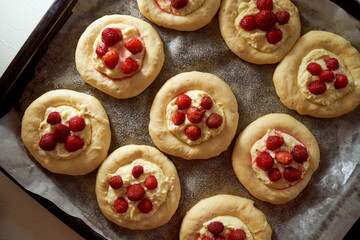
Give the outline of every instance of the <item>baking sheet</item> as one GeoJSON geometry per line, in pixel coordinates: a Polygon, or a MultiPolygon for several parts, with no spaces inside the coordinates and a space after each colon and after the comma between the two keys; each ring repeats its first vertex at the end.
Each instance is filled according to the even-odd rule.
{"type": "MultiPolygon", "coordinates": [[[[109,239],[154,239],[177,239],[182,219],[188,209],[200,200],[218,194],[231,194],[253,199],[257,207],[264,213],[273,230],[273,239],[341,239],[360,215],[360,191],[358,183],[360,179],[359,159],[360,153],[360,107],[350,113],[336,119],[320,119],[300,115],[282,105],[276,94],[272,81],[272,75],[276,65],[261,66],[248,63],[240,59],[228,49],[220,34],[217,16],[206,27],[194,32],[181,32],[163,28],[151,23],[163,40],[166,59],[161,72],[152,85],[137,97],[124,100],[115,99],[86,84],[76,71],[74,56],[77,42],[81,34],[90,23],[104,15],[117,14],[130,15],[149,22],[139,11],[135,0],[119,1],[79,0],[73,14],[51,43],[45,55],[37,67],[35,76],[26,88],[20,101],[11,112],[0,120],[0,136],[7,136],[0,139],[0,165],[25,188],[46,198],[70,215],[80,218],[94,230],[109,239]],[[236,136],[250,123],[263,115],[275,112],[288,113],[307,126],[318,140],[321,153],[320,166],[303,192],[294,200],[279,206],[263,202],[252,197],[237,179],[231,166],[231,157],[234,141],[227,151],[217,157],[206,160],[186,161],[176,157],[169,156],[176,166],[181,180],[182,194],[179,207],[172,219],[165,225],[156,229],[145,231],[132,231],[113,224],[102,215],[96,201],[95,190],[96,171],[84,176],[75,177],[53,174],[40,166],[27,152],[20,137],[20,126],[23,113],[28,105],[39,96],[50,90],[64,88],[86,93],[96,97],[102,102],[109,116],[112,134],[110,152],[121,146],[129,144],[144,144],[154,146],[148,133],[149,112],[151,104],[157,92],[166,80],[179,73],[194,70],[207,72],[217,75],[230,85],[237,99],[240,117],[236,136]]],[[[302,25],[302,34],[312,30],[326,30],[340,35],[348,39],[359,51],[360,47],[360,23],[328,0],[308,1],[295,0],[294,4],[299,8],[302,25]]]]}

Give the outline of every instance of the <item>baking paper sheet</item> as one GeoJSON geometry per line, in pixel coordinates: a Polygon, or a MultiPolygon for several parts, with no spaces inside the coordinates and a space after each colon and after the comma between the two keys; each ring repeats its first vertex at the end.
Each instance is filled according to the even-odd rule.
{"type": "MultiPolygon", "coordinates": [[[[217,16],[206,27],[194,32],[180,32],[163,28],[151,23],[163,40],[166,59],[162,70],[154,83],[140,95],[131,99],[121,100],[110,97],[85,83],[76,70],[74,57],[77,42],[81,34],[90,23],[104,15],[117,14],[130,15],[149,22],[139,11],[135,0],[118,1],[79,0],[73,14],[51,43],[45,55],[37,67],[35,75],[25,90],[20,101],[13,110],[0,120],[0,155],[1,166],[25,188],[50,200],[68,214],[80,218],[97,232],[109,239],[177,239],[181,223],[186,211],[200,200],[218,194],[231,194],[253,199],[257,208],[265,214],[273,230],[273,239],[341,239],[360,215],[360,191],[359,187],[360,175],[359,163],[360,149],[360,107],[349,113],[336,119],[320,119],[300,115],[282,105],[276,94],[272,80],[272,76],[276,65],[267,65],[261,66],[248,63],[240,59],[228,49],[220,34],[217,16]],[[176,166],[181,180],[182,194],[179,207],[172,219],[165,225],[156,229],[145,231],[132,231],[113,224],[102,215],[96,201],[95,188],[96,171],[84,176],[75,177],[53,174],[40,166],[27,152],[20,137],[21,119],[26,108],[32,101],[49,90],[64,88],[86,93],[96,97],[101,101],[107,112],[111,123],[112,139],[109,153],[121,146],[129,144],[144,144],[154,146],[148,133],[149,112],[151,104],[157,92],[166,80],[179,73],[194,70],[211,73],[218,76],[228,83],[237,98],[240,116],[237,134],[254,120],[266,114],[277,112],[290,114],[309,128],[319,142],[321,154],[320,166],[302,193],[294,200],[279,206],[263,202],[252,197],[237,179],[231,166],[231,157],[234,141],[226,151],[217,157],[206,160],[186,161],[176,157],[169,156],[176,166]]],[[[348,39],[359,51],[360,47],[360,23],[334,4],[326,0],[293,1],[300,11],[303,34],[311,30],[326,30],[340,35],[348,39]]]]}

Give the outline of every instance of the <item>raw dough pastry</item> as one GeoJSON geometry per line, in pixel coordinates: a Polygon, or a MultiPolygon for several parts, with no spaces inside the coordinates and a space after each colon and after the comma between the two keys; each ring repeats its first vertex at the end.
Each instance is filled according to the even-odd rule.
{"type": "Polygon", "coordinates": [[[55,173],[74,175],[84,175],[96,169],[103,161],[106,158],[110,143],[111,138],[110,127],[107,115],[101,103],[95,98],[89,95],[69,90],[54,90],[46,93],[35,100],[25,111],[22,122],[21,136],[26,147],[34,158],[45,168],[55,173]],[[50,119],[53,112],[58,112],[52,123],[50,119]],[[42,141],[46,141],[44,135],[50,136],[46,142],[40,143],[42,141]],[[51,141],[55,139],[63,138],[63,140],[51,141]],[[79,122],[84,125],[79,127],[79,122]],[[73,123],[76,119],[78,123],[73,123]],[[63,130],[65,134],[61,133],[63,130]],[[78,117],[77,119],[72,117],[78,117]],[[41,149],[46,148],[46,150],[41,149]]]}
{"type": "MultiPolygon", "coordinates": [[[[116,98],[124,99],[136,96],[146,89],[155,79],[159,73],[164,63],[164,55],[163,44],[155,29],[149,24],[143,21],[133,17],[124,15],[109,15],[101,18],[90,24],[80,38],[77,46],[75,58],[77,69],[84,81],[96,88],[116,98]],[[112,46],[106,47],[106,50],[99,55],[95,52],[97,47],[96,42],[101,43],[103,29],[108,27],[118,29],[120,28],[122,37],[112,46]],[[119,61],[115,60],[115,66],[109,67],[101,60],[106,56],[100,57],[107,49],[109,53],[113,50],[120,54],[119,61]],[[140,42],[140,53],[133,43],[134,55],[126,46],[127,42],[133,38],[140,42]],[[123,70],[125,59],[131,58],[128,69],[123,70]],[[138,66],[135,72],[131,70],[134,64],[133,60],[137,61],[138,66]],[[109,75],[115,77],[108,78],[109,75]]],[[[110,45],[114,44],[110,40],[110,45]]]]}
{"type": "Polygon", "coordinates": [[[199,29],[203,27],[209,23],[215,15],[219,8],[220,4],[220,0],[190,0],[186,1],[154,0],[137,0],[140,12],[147,18],[151,21],[155,23],[160,26],[181,31],[194,31],[199,29]],[[171,6],[171,2],[188,2],[185,6],[177,9],[171,6]]]}
{"type": "Polygon", "coordinates": [[[155,148],[149,146],[139,145],[128,145],[119,148],[109,155],[99,169],[96,182],[96,194],[98,203],[103,214],[111,221],[121,226],[131,229],[137,229],[142,230],[155,228],[163,225],[169,221],[175,212],[179,203],[181,192],[181,188],[180,183],[175,166],[165,155],[155,148]],[[110,179],[114,178],[114,176],[120,176],[122,179],[120,185],[112,184],[110,179]],[[157,185],[149,185],[150,176],[155,176],[157,185]],[[119,197],[124,204],[116,207],[115,203],[119,197]],[[142,171],[138,170],[140,164],[142,171]]]}
{"type": "Polygon", "coordinates": [[[300,38],[294,47],[276,68],[273,78],[277,94],[284,105],[289,108],[295,110],[300,114],[323,118],[327,118],[338,117],[351,111],[357,107],[360,103],[360,54],[349,42],[340,36],[329,32],[321,31],[311,31],[300,38]],[[306,69],[308,62],[315,62],[321,65],[321,70],[328,70],[325,60],[329,58],[337,58],[339,65],[338,69],[333,70],[332,77],[328,82],[324,81],[323,86],[325,86],[325,92],[317,95],[311,94],[308,89],[308,82],[302,80],[302,75],[306,80],[306,75],[309,75],[308,80],[315,81],[321,79],[319,74],[311,76],[310,72],[306,69]],[[335,76],[339,73],[347,76],[348,83],[345,87],[336,89],[336,83],[335,76]]]}
{"type": "Polygon", "coordinates": [[[285,114],[270,114],[260,118],[253,122],[242,131],[236,141],[232,157],[232,164],[235,172],[239,180],[252,195],[261,200],[276,204],[281,204],[289,201],[295,198],[307,185],[313,173],[318,168],[320,156],[318,144],[315,138],[312,134],[305,126],[289,115],[285,114]],[[257,156],[261,155],[261,151],[269,153],[273,159],[273,163],[265,167],[262,172],[257,158],[251,158],[256,150],[257,156]],[[282,144],[270,148],[268,137],[276,135],[282,136],[283,140],[282,144]],[[299,160],[299,155],[290,150],[296,145],[300,145],[306,148],[305,153],[306,157],[299,160]],[[277,168],[282,172],[278,172],[278,179],[273,182],[269,180],[270,172],[277,168]],[[252,148],[260,141],[264,142],[259,151],[252,148]],[[285,153],[282,159],[276,155],[280,152],[285,153]],[[283,179],[290,177],[294,177],[290,182],[283,179]],[[277,130],[276,134],[271,132],[269,134],[268,130],[277,130]],[[300,169],[300,175],[296,175],[298,171],[292,168],[300,169]],[[286,168],[291,168],[287,170],[286,177],[284,173],[286,168]],[[289,161],[285,163],[283,160],[289,161]]]}
{"type": "Polygon", "coordinates": [[[179,74],[168,80],[158,92],[153,102],[150,113],[149,133],[156,146],[161,150],[169,154],[187,159],[205,159],[216,156],[227,149],[231,142],[236,132],[239,118],[236,98],[227,84],[222,80],[216,76],[208,73],[196,72],[189,72],[179,74]],[[174,126],[173,122],[169,119],[172,115],[167,114],[167,108],[169,104],[173,104],[177,110],[176,104],[173,103],[177,97],[192,90],[201,90],[211,97],[213,102],[213,106],[210,110],[206,110],[200,104],[200,99],[193,99],[191,104],[197,104],[198,110],[202,115],[200,123],[194,124],[188,124],[189,118],[187,114],[192,107],[187,107],[182,110],[187,116],[179,127],[178,133],[185,135],[184,131],[185,127],[195,125],[200,126],[201,136],[208,134],[213,134],[206,140],[200,138],[196,140],[194,144],[188,143],[168,129],[174,126]],[[213,129],[208,129],[207,124],[208,116],[211,111],[215,111],[215,105],[222,109],[218,115],[224,114],[221,125],[222,130],[212,133],[213,129]]]}
{"type": "Polygon", "coordinates": [[[223,231],[216,236],[223,236],[225,240],[229,234],[235,234],[230,232],[237,229],[245,232],[247,237],[246,240],[267,240],[271,239],[272,230],[266,219],[265,215],[261,211],[254,207],[254,202],[248,199],[236,196],[228,195],[218,195],[202,200],[192,207],[186,214],[183,220],[180,231],[180,240],[202,240],[206,236],[210,236],[207,239],[212,239],[213,234],[209,230],[209,225],[211,222],[218,221],[222,223],[225,227],[223,231]]]}
{"type": "Polygon", "coordinates": [[[219,24],[222,36],[229,48],[239,57],[246,61],[257,64],[270,64],[279,62],[293,46],[299,37],[301,26],[298,10],[294,4],[288,0],[273,0],[273,6],[272,10],[261,9],[264,11],[271,11],[270,16],[262,19],[269,19],[266,23],[262,23],[261,30],[255,21],[255,17],[260,11],[256,4],[257,0],[223,0],[220,8],[219,15],[219,24]],[[242,21],[246,16],[251,16],[252,27],[246,31],[240,26],[242,21]],[[287,11],[290,15],[289,19],[280,24],[281,20],[274,15],[280,11],[287,11]],[[272,35],[273,43],[269,42],[267,34],[272,35]],[[274,37],[275,36],[280,36],[280,38],[274,37]]]}

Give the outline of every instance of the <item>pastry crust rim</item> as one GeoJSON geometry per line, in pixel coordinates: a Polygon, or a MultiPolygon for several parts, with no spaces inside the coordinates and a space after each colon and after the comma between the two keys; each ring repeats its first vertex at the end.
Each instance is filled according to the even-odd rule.
{"type": "Polygon", "coordinates": [[[241,132],[236,141],[232,156],[232,164],[235,174],[242,185],[255,197],[261,200],[275,204],[283,204],[293,199],[306,187],[310,180],[313,173],[315,172],[319,165],[320,157],[320,152],[318,144],[315,138],[308,128],[296,119],[287,114],[273,113],[261,117],[251,123],[241,132]],[[308,149],[309,157],[310,155],[309,167],[302,180],[294,186],[280,190],[269,187],[256,177],[256,173],[252,170],[251,161],[250,150],[253,144],[259,139],[265,135],[268,129],[276,129],[292,135],[302,142],[308,149]]]}
{"type": "Polygon", "coordinates": [[[22,121],[21,136],[26,147],[33,157],[45,168],[54,173],[73,175],[83,175],[91,172],[97,168],[106,157],[110,146],[111,136],[109,121],[105,110],[99,100],[92,96],[74,91],[65,89],[59,89],[50,91],[40,96],[29,105],[24,114],[22,121]],[[87,116],[91,122],[92,134],[91,142],[86,149],[74,158],[68,159],[54,159],[43,150],[39,146],[40,137],[38,129],[39,125],[43,121],[46,110],[50,107],[62,106],[60,105],[67,105],[79,108],[84,109],[83,104],[93,115],[87,116]]]}
{"type": "Polygon", "coordinates": [[[216,156],[227,149],[235,135],[237,128],[239,116],[238,111],[237,101],[229,86],[221,79],[213,74],[193,71],[178,74],[166,81],[156,95],[150,110],[150,117],[149,130],[150,136],[157,147],[163,152],[189,160],[196,159],[205,159],[216,156]],[[217,104],[222,105],[225,116],[225,125],[223,130],[217,135],[197,145],[189,145],[179,139],[170,132],[167,128],[166,110],[167,104],[177,96],[190,90],[201,90],[210,94],[217,104]]]}
{"type": "Polygon", "coordinates": [[[120,226],[135,230],[145,230],[159,227],[167,223],[175,213],[179,204],[181,192],[181,187],[180,182],[175,165],[162,153],[157,149],[153,147],[144,145],[126,145],[117,149],[108,156],[100,167],[97,174],[95,191],[98,204],[105,217],[112,222],[120,226]],[[105,199],[107,190],[109,186],[107,179],[108,174],[115,173],[118,168],[126,164],[130,163],[138,158],[142,158],[153,163],[158,165],[163,171],[168,178],[174,177],[173,189],[169,189],[166,200],[157,210],[153,216],[142,221],[133,222],[125,221],[118,217],[116,212],[105,199]]]}
{"type": "Polygon", "coordinates": [[[230,215],[239,218],[248,228],[255,240],[270,240],[271,238],[272,230],[266,219],[265,215],[258,209],[254,206],[254,202],[249,199],[237,196],[224,194],[220,194],[207,198],[201,200],[192,207],[186,214],[182,222],[180,230],[180,240],[196,240],[196,234],[201,228],[203,223],[221,215],[230,215]]]}
{"type": "Polygon", "coordinates": [[[105,93],[113,97],[120,99],[130,98],[138,95],[146,89],[156,78],[160,72],[164,63],[165,56],[162,41],[155,29],[149,24],[141,20],[131,16],[123,15],[106,15],[92,22],[86,29],[81,36],[76,47],[75,58],[76,67],[83,80],[92,86],[105,93]],[[120,80],[112,80],[103,74],[97,71],[94,66],[93,55],[93,45],[95,40],[102,29],[107,26],[107,25],[121,23],[135,26],[141,35],[143,40],[145,43],[145,55],[143,61],[142,68],[135,74],[128,78],[120,80]]]}

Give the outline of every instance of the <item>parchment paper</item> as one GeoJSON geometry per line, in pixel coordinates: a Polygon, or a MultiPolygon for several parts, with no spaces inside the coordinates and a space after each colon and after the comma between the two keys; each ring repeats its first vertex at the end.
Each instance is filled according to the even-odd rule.
{"type": "MultiPolygon", "coordinates": [[[[80,218],[97,232],[109,239],[146,239],[173,239],[177,239],[182,219],[188,209],[200,200],[218,194],[232,194],[252,199],[257,207],[264,213],[273,230],[273,239],[341,239],[360,215],[360,191],[358,183],[360,179],[359,159],[360,153],[360,107],[350,113],[336,119],[320,119],[300,115],[282,105],[276,94],[272,81],[272,76],[276,65],[260,66],[248,63],[240,59],[228,49],[220,34],[217,15],[207,27],[194,32],[180,32],[163,28],[151,23],[158,32],[164,43],[166,59],[160,74],[151,86],[138,96],[127,100],[119,100],[111,97],[86,84],[76,71],[74,56],[77,42],[81,34],[90,23],[104,15],[117,14],[126,14],[148,21],[139,11],[135,0],[119,1],[79,0],[73,14],[51,43],[45,55],[37,67],[35,75],[25,90],[20,101],[11,112],[0,120],[0,155],[1,166],[28,190],[43,196],[51,201],[68,214],[80,218]],[[84,176],[75,177],[53,174],[40,166],[27,152],[20,137],[20,124],[23,113],[28,105],[39,96],[50,90],[64,88],[86,93],[96,97],[102,102],[110,118],[112,135],[110,152],[121,146],[129,144],[144,144],[154,146],[148,133],[149,111],[154,96],[166,80],[179,73],[194,70],[208,72],[217,75],[230,85],[238,101],[240,118],[237,134],[254,120],[266,114],[277,112],[288,113],[306,125],[318,140],[321,152],[320,166],[303,192],[294,200],[279,206],[263,202],[252,197],[237,179],[231,166],[231,157],[234,141],[226,152],[212,159],[187,161],[175,157],[169,156],[176,166],[181,180],[182,193],[179,208],[169,223],[157,229],[146,231],[132,231],[113,224],[102,215],[96,201],[95,188],[96,171],[84,176]]],[[[356,48],[360,50],[360,23],[334,4],[326,0],[293,1],[300,11],[303,34],[311,30],[326,30],[341,35],[350,41],[356,48]]]]}

